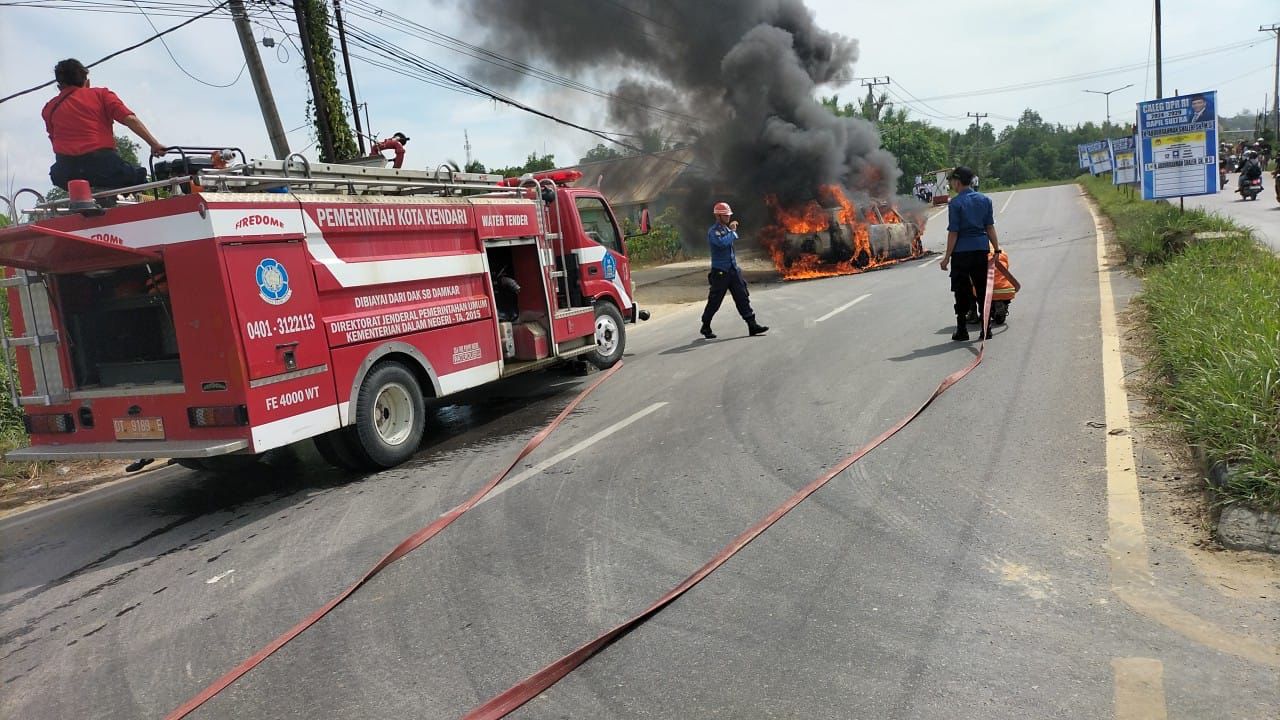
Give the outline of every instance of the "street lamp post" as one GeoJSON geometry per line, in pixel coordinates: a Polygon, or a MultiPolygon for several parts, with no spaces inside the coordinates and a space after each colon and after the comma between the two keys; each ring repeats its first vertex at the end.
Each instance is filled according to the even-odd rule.
{"type": "Polygon", "coordinates": [[[1084,92],[1104,95],[1106,99],[1106,125],[1110,125],[1109,97],[1112,93],[1132,87],[1134,87],[1132,83],[1125,86],[1111,90],[1106,91],[1084,90],[1084,92]]]}

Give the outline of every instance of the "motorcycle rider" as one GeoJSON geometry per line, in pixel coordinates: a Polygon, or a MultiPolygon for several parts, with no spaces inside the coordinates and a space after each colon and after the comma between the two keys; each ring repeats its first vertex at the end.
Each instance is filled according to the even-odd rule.
{"type": "Polygon", "coordinates": [[[1240,190],[1243,195],[1243,190],[1247,183],[1255,179],[1261,178],[1263,173],[1262,167],[1258,159],[1258,153],[1254,150],[1248,150],[1245,154],[1245,160],[1240,170],[1239,183],[1240,190]]]}

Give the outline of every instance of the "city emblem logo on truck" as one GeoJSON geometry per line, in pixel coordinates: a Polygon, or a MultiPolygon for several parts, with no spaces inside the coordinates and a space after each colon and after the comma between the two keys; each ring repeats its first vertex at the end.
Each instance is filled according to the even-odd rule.
{"type": "Polygon", "coordinates": [[[288,301],[291,295],[288,279],[288,274],[284,266],[271,257],[262,260],[256,268],[255,277],[262,298],[271,305],[279,305],[288,301]]]}
{"type": "Polygon", "coordinates": [[[614,280],[617,276],[617,264],[612,254],[607,251],[602,261],[603,269],[603,276],[605,280],[614,280]]]}

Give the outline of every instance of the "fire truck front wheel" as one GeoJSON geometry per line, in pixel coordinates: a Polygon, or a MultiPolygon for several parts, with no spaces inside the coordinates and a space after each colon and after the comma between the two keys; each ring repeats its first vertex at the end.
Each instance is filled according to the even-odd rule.
{"type": "Polygon", "coordinates": [[[596,350],[587,356],[588,360],[598,368],[602,370],[613,367],[622,357],[625,349],[625,327],[621,313],[612,303],[605,301],[595,303],[595,328],[596,350]]]}
{"type": "Polygon", "coordinates": [[[356,450],[372,469],[389,468],[404,462],[416,452],[422,440],[425,424],[425,407],[420,385],[412,372],[399,362],[388,362],[374,367],[363,382],[358,393],[355,422],[356,450]]]}

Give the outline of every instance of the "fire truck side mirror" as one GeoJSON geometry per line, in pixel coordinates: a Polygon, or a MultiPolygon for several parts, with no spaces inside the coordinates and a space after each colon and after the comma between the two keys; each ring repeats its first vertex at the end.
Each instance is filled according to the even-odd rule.
{"type": "Polygon", "coordinates": [[[641,210],[639,218],[639,226],[638,231],[627,233],[626,237],[635,237],[644,236],[650,233],[651,229],[649,212],[647,208],[641,210]]]}
{"type": "Polygon", "coordinates": [[[550,205],[555,202],[556,193],[552,188],[544,186],[541,192],[541,198],[545,204],[550,205]]]}

